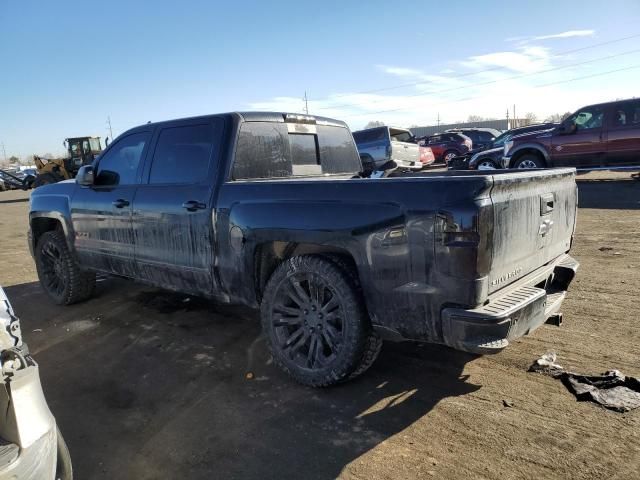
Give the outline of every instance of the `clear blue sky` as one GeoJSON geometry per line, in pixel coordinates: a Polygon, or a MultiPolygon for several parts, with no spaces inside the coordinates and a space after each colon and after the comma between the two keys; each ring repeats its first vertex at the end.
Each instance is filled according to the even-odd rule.
{"type": "Polygon", "coordinates": [[[640,46],[640,37],[567,54],[563,52],[640,33],[640,1],[580,1],[495,2],[339,1],[310,2],[290,1],[164,1],[142,2],[113,0],[99,3],[82,1],[33,2],[0,0],[0,138],[8,154],[61,153],[65,136],[92,134],[106,137],[106,116],[111,116],[114,135],[143,122],[225,111],[272,108],[301,111],[305,88],[311,99],[310,112],[346,119],[354,129],[373,119],[404,125],[433,123],[438,113],[443,121],[460,120],[472,114],[501,117],[507,106],[517,103],[523,112],[539,110],[538,115],[574,109],[588,101],[640,95],[640,69],[546,87],[542,85],[640,64],[640,46]],[[416,85],[363,94],[359,92],[406,84],[416,85]],[[621,55],[611,59],[601,59],[608,55],[621,55]]]}

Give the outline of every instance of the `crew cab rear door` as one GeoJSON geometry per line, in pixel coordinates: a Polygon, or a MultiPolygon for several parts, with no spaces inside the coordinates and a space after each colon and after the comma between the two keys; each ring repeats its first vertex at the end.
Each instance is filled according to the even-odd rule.
{"type": "Polygon", "coordinates": [[[143,163],[152,135],[152,131],[137,131],[119,139],[114,143],[101,155],[96,166],[94,185],[78,187],[71,202],[71,218],[75,235],[74,245],[80,264],[90,268],[129,277],[136,277],[137,272],[134,260],[134,246],[131,219],[131,208],[140,177],[143,163]]]}
{"type": "Polygon", "coordinates": [[[620,102],[613,105],[612,114],[608,123],[607,152],[607,165],[613,166],[626,165],[640,165],[640,99],[632,101],[620,102]]]}
{"type": "Polygon", "coordinates": [[[142,183],[138,189],[133,205],[132,219],[134,231],[135,257],[141,278],[170,289],[201,294],[211,293],[213,286],[213,256],[214,248],[212,220],[214,213],[212,201],[224,123],[222,116],[172,122],[157,129],[153,142],[153,146],[144,169],[142,183]]]}

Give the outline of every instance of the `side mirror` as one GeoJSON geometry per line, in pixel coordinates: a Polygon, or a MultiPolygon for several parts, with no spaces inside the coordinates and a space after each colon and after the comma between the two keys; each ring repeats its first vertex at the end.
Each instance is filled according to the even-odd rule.
{"type": "Polygon", "coordinates": [[[109,145],[110,141],[109,137],[107,136],[105,139],[105,147],[107,147],[109,145]]]}
{"type": "Polygon", "coordinates": [[[563,123],[558,127],[558,131],[560,134],[567,135],[575,133],[577,130],[577,126],[574,121],[569,123],[563,123]]]}
{"type": "Polygon", "coordinates": [[[76,184],[83,186],[90,186],[94,184],[94,169],[92,165],[86,165],[81,167],[78,171],[76,178],[76,184]]]}

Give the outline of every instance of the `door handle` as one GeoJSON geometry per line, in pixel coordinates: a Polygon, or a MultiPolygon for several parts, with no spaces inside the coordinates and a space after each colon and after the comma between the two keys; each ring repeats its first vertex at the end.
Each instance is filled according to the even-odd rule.
{"type": "Polygon", "coordinates": [[[122,208],[130,205],[130,202],[124,199],[118,199],[114,201],[113,200],[112,205],[117,208],[122,208]]]}
{"type": "Polygon", "coordinates": [[[198,201],[191,200],[183,203],[182,206],[185,209],[189,211],[194,211],[204,209],[206,208],[206,204],[198,201]]]}
{"type": "Polygon", "coordinates": [[[555,196],[553,193],[548,193],[540,197],[540,215],[544,215],[553,211],[554,208],[555,196]]]}

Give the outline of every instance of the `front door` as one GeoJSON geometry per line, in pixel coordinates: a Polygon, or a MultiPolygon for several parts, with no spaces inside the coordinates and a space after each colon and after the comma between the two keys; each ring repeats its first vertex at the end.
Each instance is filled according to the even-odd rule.
{"type": "Polygon", "coordinates": [[[606,161],[606,132],[603,127],[605,120],[605,110],[603,106],[596,105],[581,109],[562,123],[566,126],[566,133],[562,134],[556,131],[552,135],[552,150],[551,155],[553,162],[553,166],[585,167],[584,168],[603,166],[606,161]],[[575,129],[570,131],[571,125],[575,125],[575,129]]]}
{"type": "Polygon", "coordinates": [[[609,122],[608,137],[607,165],[613,166],[634,165],[632,166],[640,165],[640,100],[634,100],[618,103],[613,106],[611,118],[609,122]]]}
{"type": "Polygon", "coordinates": [[[214,214],[213,193],[218,167],[218,158],[224,121],[216,117],[204,120],[174,122],[157,131],[153,152],[145,166],[142,184],[137,191],[133,207],[133,221],[135,241],[135,258],[142,277],[150,282],[170,289],[199,294],[208,294],[214,290],[213,263],[214,235],[213,228],[214,214]]]}
{"type": "Polygon", "coordinates": [[[151,136],[150,132],[145,131],[130,134],[117,141],[100,158],[95,171],[95,183],[91,186],[78,188],[72,200],[71,217],[75,234],[75,247],[80,263],[94,269],[130,277],[135,277],[133,233],[131,221],[132,205],[142,169],[142,163],[151,136]]]}

